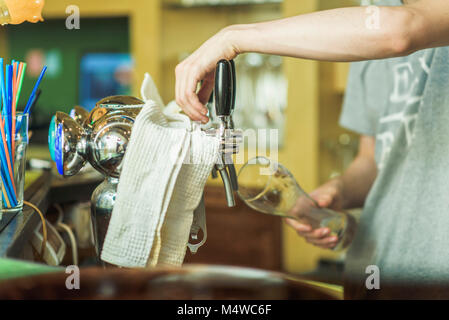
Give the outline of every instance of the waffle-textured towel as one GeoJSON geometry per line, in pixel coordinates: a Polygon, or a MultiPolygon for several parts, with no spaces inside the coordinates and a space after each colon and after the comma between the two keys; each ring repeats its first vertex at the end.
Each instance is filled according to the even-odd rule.
{"type": "Polygon", "coordinates": [[[219,153],[219,140],[205,135],[197,124],[191,122],[188,117],[180,114],[166,115],[159,104],[161,100],[150,77],[146,75],[142,91],[142,95],[146,103],[135,122],[121,173],[117,196],[101,256],[103,261],[125,267],[140,267],[162,265],[181,265],[184,259],[193,220],[193,212],[199,205],[205,184],[219,153]]]}

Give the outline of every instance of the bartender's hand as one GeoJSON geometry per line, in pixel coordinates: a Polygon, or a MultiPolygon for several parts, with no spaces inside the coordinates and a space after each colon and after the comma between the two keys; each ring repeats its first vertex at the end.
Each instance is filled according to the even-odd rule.
{"type": "Polygon", "coordinates": [[[208,122],[207,111],[205,105],[208,101],[214,87],[215,70],[217,62],[223,59],[232,60],[239,54],[238,50],[231,41],[232,28],[227,27],[208,40],[197,50],[176,67],[176,102],[191,119],[195,121],[208,122]],[[197,92],[198,85],[202,80],[202,85],[199,91],[197,92]]]}
{"type": "MultiPolygon", "coordinates": [[[[330,236],[331,230],[328,228],[321,228],[313,230],[310,225],[303,224],[296,220],[290,219],[286,219],[286,223],[295,229],[299,235],[305,238],[307,242],[325,249],[330,249],[334,248],[339,240],[337,236],[330,236]]],[[[341,180],[337,178],[326,183],[311,193],[310,196],[317,202],[320,207],[332,209],[338,211],[343,209],[343,199],[342,184],[341,180]]],[[[290,215],[295,216],[300,216],[302,210],[308,210],[304,203],[304,199],[299,198],[295,207],[290,211],[290,215]]]]}
{"type": "MultiPolygon", "coordinates": [[[[329,208],[338,211],[350,208],[359,208],[363,207],[368,194],[377,176],[377,165],[375,159],[375,146],[376,138],[372,136],[361,135],[359,143],[358,154],[345,172],[340,177],[330,181],[320,187],[310,194],[320,207],[329,208]]],[[[308,242],[320,247],[333,249],[338,241],[336,237],[330,236],[330,230],[327,228],[322,228],[312,231],[311,226],[302,224],[295,220],[290,219],[286,222],[295,229],[299,235],[305,237],[308,242]]],[[[290,214],[293,216],[299,216],[302,210],[310,210],[310,201],[305,201],[305,198],[300,198],[290,214]]]]}

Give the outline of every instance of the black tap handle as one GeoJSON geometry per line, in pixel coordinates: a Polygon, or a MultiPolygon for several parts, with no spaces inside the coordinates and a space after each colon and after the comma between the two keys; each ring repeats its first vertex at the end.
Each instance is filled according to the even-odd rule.
{"type": "Polygon", "coordinates": [[[231,107],[231,114],[232,114],[235,108],[236,96],[236,69],[234,60],[230,60],[231,67],[232,81],[232,88],[231,107]]]}
{"type": "Polygon", "coordinates": [[[229,61],[225,60],[220,60],[217,64],[215,78],[215,108],[217,116],[230,116],[232,112],[232,101],[233,97],[232,90],[233,86],[232,65],[229,61]]]}

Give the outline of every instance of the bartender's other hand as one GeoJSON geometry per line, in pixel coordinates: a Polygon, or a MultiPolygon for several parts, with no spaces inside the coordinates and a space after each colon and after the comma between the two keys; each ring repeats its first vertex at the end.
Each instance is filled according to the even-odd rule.
{"type": "Polygon", "coordinates": [[[209,120],[207,116],[208,111],[206,106],[214,87],[215,70],[217,62],[222,59],[233,60],[240,52],[233,43],[233,27],[227,27],[208,40],[198,49],[176,67],[176,102],[192,120],[207,123],[209,120]],[[198,84],[202,81],[202,85],[197,93],[198,84]]]}
{"type": "MultiPolygon", "coordinates": [[[[305,238],[307,242],[324,249],[330,249],[334,248],[339,240],[337,236],[330,236],[331,230],[328,228],[321,228],[313,230],[311,226],[292,219],[286,219],[286,223],[296,230],[299,235],[305,238]]],[[[334,210],[342,210],[343,206],[342,183],[338,178],[333,180],[332,180],[321,186],[309,195],[317,202],[320,207],[333,209],[334,210]]],[[[296,216],[301,216],[302,210],[308,210],[306,205],[304,203],[305,199],[301,196],[295,206],[291,211],[289,215],[296,216]]]]}

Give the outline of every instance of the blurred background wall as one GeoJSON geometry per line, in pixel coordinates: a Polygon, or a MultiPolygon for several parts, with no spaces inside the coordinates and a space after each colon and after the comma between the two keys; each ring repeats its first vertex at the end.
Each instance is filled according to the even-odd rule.
{"type": "MultiPolygon", "coordinates": [[[[354,5],[354,1],[336,0],[295,0],[221,1],[143,0],[122,1],[114,0],[47,0],[44,12],[45,23],[34,25],[9,26],[0,30],[0,55],[28,62],[29,82],[25,83],[24,91],[30,91],[36,72],[45,62],[50,68],[42,87],[42,95],[35,109],[32,127],[35,133],[34,144],[45,146],[48,122],[56,110],[68,112],[77,103],[89,109],[101,95],[132,94],[138,96],[144,72],[149,72],[158,84],[164,101],[168,102],[174,98],[175,66],[211,36],[227,25],[269,20],[341,6],[354,5]],[[69,30],[65,28],[66,9],[70,4],[80,7],[81,21],[80,30],[69,30]]],[[[238,91],[239,104],[236,117],[243,127],[273,127],[282,131],[279,161],[289,168],[306,191],[311,191],[321,183],[340,173],[354,157],[357,147],[357,137],[339,128],[338,122],[348,69],[347,64],[317,62],[295,59],[244,55],[237,60],[239,83],[250,89],[238,91]],[[265,97],[260,96],[274,86],[275,90],[265,97]]],[[[280,250],[283,270],[299,273],[315,269],[319,259],[344,260],[344,254],[321,250],[307,244],[288,228],[282,225],[280,250]]],[[[228,219],[239,219],[232,215],[228,219]]],[[[212,180],[211,185],[220,183],[212,180]]]]}

